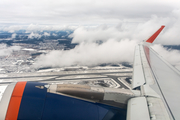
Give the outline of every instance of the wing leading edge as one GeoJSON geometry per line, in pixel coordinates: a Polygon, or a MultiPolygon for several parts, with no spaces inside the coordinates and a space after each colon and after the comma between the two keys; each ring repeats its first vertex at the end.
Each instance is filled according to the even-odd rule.
{"type": "MultiPolygon", "coordinates": [[[[140,89],[141,93],[141,95],[146,102],[143,103],[144,107],[140,107],[142,111],[146,111],[148,108],[148,112],[149,114],[145,116],[148,117],[149,115],[149,119],[168,120],[175,120],[180,119],[180,103],[179,105],[180,97],[179,93],[180,83],[180,72],[166,61],[158,54],[151,48],[151,44],[156,38],[163,29],[166,26],[161,26],[161,28],[156,32],[145,42],[138,44],[135,49],[134,63],[133,70],[133,78],[132,89],[140,89]]],[[[134,113],[137,113],[137,109],[132,112],[133,108],[133,107],[137,107],[139,102],[140,104],[142,100],[143,99],[131,98],[135,100],[130,100],[128,101],[128,105],[127,120],[132,120],[145,118],[142,115],[138,116],[134,113]],[[137,103],[137,104],[132,104],[132,102],[137,103]]]]}

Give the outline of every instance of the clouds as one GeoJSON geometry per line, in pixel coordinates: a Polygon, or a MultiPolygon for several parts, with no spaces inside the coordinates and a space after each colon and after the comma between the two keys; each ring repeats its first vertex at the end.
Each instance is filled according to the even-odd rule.
{"type": "Polygon", "coordinates": [[[4,26],[0,26],[0,31],[5,31],[11,33],[15,33],[20,30],[25,30],[27,34],[28,33],[36,32],[51,31],[61,31],[65,30],[63,31],[70,30],[75,30],[78,26],[62,25],[47,25],[33,24],[29,24],[27,25],[20,25],[4,26]]]}
{"type": "Polygon", "coordinates": [[[11,25],[13,26],[9,26],[1,27],[0,30],[7,31],[10,33],[14,33],[15,31],[22,30],[24,28],[22,26],[16,25],[11,25]]]}
{"type": "Polygon", "coordinates": [[[42,35],[46,36],[50,36],[50,33],[44,32],[44,34],[42,35]]]}
{"type": "Polygon", "coordinates": [[[31,24],[29,25],[25,28],[25,29],[27,33],[31,32],[35,32],[40,31],[40,32],[47,31],[53,31],[68,30],[73,30],[78,27],[74,26],[64,25],[45,25],[35,24],[31,24]]]}
{"type": "Polygon", "coordinates": [[[13,51],[17,51],[21,49],[21,47],[19,46],[13,46],[7,47],[6,44],[0,44],[0,56],[5,56],[10,55],[13,51]]]}
{"type": "Polygon", "coordinates": [[[160,17],[153,15],[150,20],[147,21],[142,23],[130,23],[122,22],[114,26],[106,25],[101,25],[97,27],[80,27],[75,30],[73,34],[70,35],[70,37],[73,37],[73,41],[72,42],[76,43],[80,43],[84,41],[89,42],[94,42],[98,40],[105,41],[112,38],[116,40],[126,39],[133,40],[140,42],[144,40],[147,40],[155,31],[159,29],[161,25],[165,25],[166,27],[158,37],[155,43],[157,43],[165,45],[179,45],[180,43],[179,30],[180,32],[180,12],[178,9],[177,11],[173,11],[173,13],[171,17],[160,17]]]}
{"type": "Polygon", "coordinates": [[[101,64],[104,63],[111,63],[128,62],[132,62],[134,50],[134,45],[135,47],[136,42],[125,39],[121,41],[109,40],[100,45],[96,43],[84,43],[84,42],[77,46],[73,49],[65,51],[61,50],[62,51],[52,51],[49,53],[45,55],[41,55],[37,60],[35,64],[36,67],[45,66],[51,66],[55,67],[60,66],[60,67],[64,66],[81,65],[88,65],[88,66],[101,64]]]}
{"type": "Polygon", "coordinates": [[[57,34],[53,33],[52,32],[52,36],[57,36],[57,34]]]}
{"type": "MultiPolygon", "coordinates": [[[[102,25],[95,27],[79,27],[69,36],[73,38],[72,42],[80,44],[73,49],[65,51],[53,51],[45,55],[40,56],[35,63],[36,66],[61,66],[84,65],[96,65],[104,63],[110,63],[129,62],[133,62],[134,46],[138,43],[149,38],[155,31],[159,29],[162,24],[163,23],[167,24],[164,31],[157,37],[156,43],[167,44],[180,44],[177,32],[172,32],[177,38],[172,40],[168,32],[173,31],[175,28],[180,29],[175,26],[180,25],[178,19],[179,21],[179,16],[175,15],[173,24],[171,18],[163,18],[155,16],[152,16],[150,20],[144,23],[134,24],[124,23],[120,23],[114,26],[106,25],[102,25]],[[162,37],[165,35],[167,37],[162,37]],[[171,40],[169,43],[169,38],[171,40]]],[[[178,63],[179,58],[176,57],[180,53],[177,51],[169,51],[162,47],[158,47],[157,51],[159,50],[163,54],[175,57],[175,58],[169,61],[174,65],[178,63]]]]}
{"type": "Polygon", "coordinates": [[[17,34],[15,33],[14,34],[13,33],[11,37],[12,39],[16,38],[17,34]]]}
{"type": "MultiPolygon", "coordinates": [[[[104,26],[100,26],[95,28],[85,28],[83,27],[77,28],[71,36],[72,38],[73,36],[73,41],[71,42],[75,43],[79,43],[83,41],[90,42],[94,42],[99,40],[104,41],[108,41],[106,40],[111,39],[113,38],[119,40],[117,39],[124,38],[125,38],[130,34],[124,31],[122,32],[115,27],[109,27],[105,25],[102,25],[104,26]]],[[[129,32],[131,32],[130,30],[129,32]]]]}
{"type": "Polygon", "coordinates": [[[38,39],[42,37],[43,36],[50,36],[50,33],[46,32],[45,32],[42,34],[32,32],[32,34],[31,32],[28,36],[29,39],[37,38],[38,39]]]}
{"type": "Polygon", "coordinates": [[[171,44],[175,45],[180,44],[179,29],[180,31],[180,10],[174,10],[172,13],[171,17],[166,18],[167,23],[166,21],[167,26],[166,24],[167,27],[161,36],[161,41],[160,39],[159,43],[163,42],[164,38],[166,40],[164,44],[168,44],[169,46],[169,44],[173,45],[171,44]]]}
{"type": "Polygon", "coordinates": [[[37,33],[32,32],[32,33],[28,35],[28,38],[32,39],[35,38],[39,38],[37,39],[41,38],[42,35],[41,35],[37,33]]]}

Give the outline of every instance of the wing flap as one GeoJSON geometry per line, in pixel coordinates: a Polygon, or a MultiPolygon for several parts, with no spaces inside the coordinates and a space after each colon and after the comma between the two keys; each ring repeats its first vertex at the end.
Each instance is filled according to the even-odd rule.
{"type": "Polygon", "coordinates": [[[135,49],[134,61],[133,68],[133,75],[132,88],[135,88],[140,86],[146,83],[145,82],[145,81],[143,69],[141,58],[140,49],[140,45],[137,45],[135,49]]]}
{"type": "Polygon", "coordinates": [[[160,98],[150,97],[135,97],[137,98],[133,98],[128,101],[127,115],[127,119],[125,120],[148,120],[152,119],[153,120],[153,119],[158,120],[170,120],[170,119],[168,114],[162,101],[160,98]]]}
{"type": "Polygon", "coordinates": [[[146,100],[147,100],[148,108],[151,120],[152,119],[153,120],[153,119],[158,120],[170,120],[169,116],[161,99],[159,98],[151,97],[147,97],[146,100]]]}
{"type": "Polygon", "coordinates": [[[125,120],[150,120],[150,118],[148,109],[147,105],[147,101],[145,97],[136,97],[138,98],[133,98],[128,101],[127,115],[127,119],[125,120]],[[142,112],[137,111],[139,110],[142,112]]]}
{"type": "Polygon", "coordinates": [[[150,67],[149,66],[148,62],[146,58],[146,57],[142,44],[140,44],[136,46],[135,50],[134,61],[133,72],[133,76],[132,87],[133,89],[141,86],[142,85],[147,84],[151,85],[154,84],[154,78],[150,67]]]}

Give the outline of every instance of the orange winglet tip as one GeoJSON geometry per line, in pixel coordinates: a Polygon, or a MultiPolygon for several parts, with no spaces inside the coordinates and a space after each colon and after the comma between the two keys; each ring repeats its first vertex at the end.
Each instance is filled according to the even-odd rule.
{"type": "Polygon", "coordinates": [[[163,26],[165,25],[161,26],[161,28],[154,33],[146,42],[153,43],[153,42],[159,34],[163,29],[165,26],[163,26]]]}

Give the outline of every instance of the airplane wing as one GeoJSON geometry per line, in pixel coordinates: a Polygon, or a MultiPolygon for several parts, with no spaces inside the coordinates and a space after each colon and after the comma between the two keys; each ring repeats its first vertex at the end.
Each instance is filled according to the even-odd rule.
{"type": "Polygon", "coordinates": [[[180,97],[178,90],[180,86],[179,82],[180,72],[177,70],[167,62],[150,47],[152,43],[165,26],[163,26],[145,42],[138,44],[135,49],[133,70],[132,87],[129,87],[127,82],[118,78],[124,76],[124,72],[120,70],[113,71],[113,70],[107,72],[105,69],[103,72],[96,71],[90,72],[81,72],[77,73],[73,72],[66,74],[68,72],[60,73],[44,73],[40,74],[36,73],[27,75],[23,74],[18,75],[14,74],[12,77],[11,73],[8,77],[0,77],[3,82],[0,86],[0,120],[25,120],[29,119],[36,120],[51,120],[49,119],[57,120],[61,119],[66,120],[72,120],[76,119],[85,120],[149,120],[176,120],[180,119],[180,114],[177,113],[180,111],[180,104],[178,104],[180,97]],[[116,87],[95,86],[88,84],[82,84],[82,82],[87,82],[87,80],[102,84],[102,80],[107,81],[110,85],[116,87]],[[79,80],[81,84],[64,84],[65,82],[74,80],[73,81],[79,80]],[[92,77],[87,77],[86,81],[83,80],[87,75],[92,77]],[[62,79],[64,83],[59,83],[62,79]],[[82,79],[78,78],[82,75],[82,79]],[[13,82],[15,80],[18,82],[13,82]]]}
{"type": "Polygon", "coordinates": [[[180,85],[180,72],[166,61],[156,52],[151,48],[151,45],[155,39],[164,27],[163,25],[159,30],[152,35],[146,42],[143,42],[137,45],[135,49],[134,63],[133,72],[133,79],[132,88],[135,89],[140,89],[142,97],[138,97],[130,99],[128,102],[128,107],[127,120],[147,119],[148,120],[152,119],[161,120],[176,120],[180,119],[180,103],[179,105],[180,97],[179,91],[180,85]],[[145,111],[143,115],[141,111],[145,111]],[[136,110],[138,109],[139,111],[136,110]]]}

